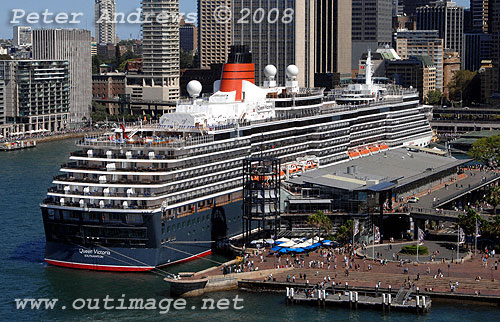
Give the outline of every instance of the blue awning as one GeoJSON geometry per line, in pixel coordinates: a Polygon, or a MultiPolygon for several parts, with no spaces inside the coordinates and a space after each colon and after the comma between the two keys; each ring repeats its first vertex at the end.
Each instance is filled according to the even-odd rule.
{"type": "Polygon", "coordinates": [[[275,252],[281,250],[281,247],[275,246],[276,247],[272,247],[271,250],[271,251],[275,252]]]}

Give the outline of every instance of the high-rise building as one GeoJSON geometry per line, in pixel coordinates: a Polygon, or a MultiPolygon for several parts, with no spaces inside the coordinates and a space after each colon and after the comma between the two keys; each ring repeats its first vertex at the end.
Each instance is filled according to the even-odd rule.
{"type": "Polygon", "coordinates": [[[462,58],[463,62],[463,68],[467,70],[474,71],[478,71],[481,67],[481,62],[484,60],[490,60],[492,51],[491,47],[492,45],[492,39],[491,34],[481,33],[472,33],[470,34],[464,34],[464,54],[462,58]]]}
{"type": "Polygon", "coordinates": [[[315,60],[316,64],[315,73],[323,74],[334,73],[345,74],[349,75],[351,71],[350,65],[351,61],[351,23],[352,5],[351,0],[320,0],[316,2],[315,13],[316,26],[315,31],[315,60]]]}
{"type": "Polygon", "coordinates": [[[375,52],[377,48],[392,44],[392,10],[393,4],[392,0],[374,0],[370,1],[360,0],[352,0],[352,49],[351,70],[357,70],[359,61],[363,53],[369,49],[375,52]]]}
{"type": "Polygon", "coordinates": [[[461,62],[459,53],[455,52],[445,52],[443,59],[443,85],[444,89],[443,93],[448,100],[450,98],[449,93],[450,95],[450,90],[449,86],[452,80],[455,75],[461,68],[461,62]]]}
{"type": "MultiPolygon", "coordinates": [[[[142,0],[142,6],[143,22],[142,26],[143,42],[142,53],[143,51],[143,75],[136,76],[127,78],[127,94],[131,94],[136,100],[151,101],[166,101],[177,100],[179,97],[180,59],[179,10],[179,0],[142,0]]],[[[143,108],[140,106],[132,106],[132,108],[143,108]]]]}
{"type": "Polygon", "coordinates": [[[180,23],[180,48],[185,52],[196,52],[198,47],[198,29],[195,25],[191,23],[187,23],[182,19],[180,23]]]}
{"type": "Polygon", "coordinates": [[[430,4],[431,2],[436,0],[399,0],[399,4],[403,7],[403,12],[408,16],[415,16],[417,11],[417,8],[423,6],[430,4]]]}
{"type": "Polygon", "coordinates": [[[442,92],[443,90],[443,57],[444,53],[443,44],[443,40],[439,36],[438,31],[421,30],[409,31],[399,30],[396,35],[396,50],[401,59],[407,59],[411,56],[425,55],[431,58],[436,68],[436,89],[442,92]]]}
{"type": "Polygon", "coordinates": [[[436,69],[430,57],[426,56],[412,56],[404,60],[394,60],[386,62],[386,76],[391,79],[397,84],[407,88],[412,87],[417,89],[419,93],[421,101],[426,101],[429,92],[435,90],[436,76],[436,69]]]}
{"type": "Polygon", "coordinates": [[[493,82],[493,89],[498,93],[500,93],[500,0],[489,0],[489,30],[491,34],[492,38],[492,58],[495,76],[493,82]]]}
{"type": "Polygon", "coordinates": [[[232,2],[249,2],[240,0],[198,0],[198,42],[199,66],[203,69],[210,69],[210,64],[218,64],[225,63],[229,54],[232,36],[231,31],[232,24],[230,20],[231,11],[232,2]]]}
{"type": "Polygon", "coordinates": [[[1,97],[7,122],[16,124],[16,133],[42,133],[46,131],[57,131],[67,127],[70,101],[70,88],[69,65],[68,61],[46,60],[9,60],[0,62],[0,78],[3,90],[1,97]]]}
{"type": "Polygon", "coordinates": [[[459,6],[454,2],[446,0],[432,2],[432,4],[417,8],[417,30],[439,30],[439,37],[444,40],[444,47],[445,49],[463,54],[463,44],[464,12],[464,8],[459,6]]]}
{"type": "Polygon", "coordinates": [[[471,22],[472,31],[476,33],[488,33],[489,8],[489,0],[470,0],[471,22]]]}
{"type": "Polygon", "coordinates": [[[97,44],[116,44],[117,39],[116,30],[115,16],[116,12],[116,0],[95,0],[95,35],[97,44]]]}
{"type": "MultiPolygon", "coordinates": [[[[284,85],[286,76],[285,71],[288,65],[294,64],[300,69],[297,79],[301,87],[313,87],[315,69],[314,58],[315,54],[314,41],[315,35],[314,30],[315,26],[315,0],[291,0],[287,1],[279,0],[258,1],[242,0],[233,0],[233,44],[238,45],[245,45],[251,50],[255,67],[255,79],[258,84],[262,84],[265,79],[264,68],[269,64],[277,66],[278,73],[276,78],[277,82],[284,85]],[[273,13],[264,15],[262,20],[257,14],[260,12],[273,13]],[[251,12],[250,17],[245,13],[251,12]]],[[[200,50],[204,44],[200,43],[200,50]]]]}
{"type": "Polygon", "coordinates": [[[392,13],[393,17],[395,17],[402,16],[404,13],[404,7],[402,3],[402,0],[392,0],[393,3],[392,8],[392,13]]]}
{"type": "Polygon", "coordinates": [[[13,46],[16,47],[24,47],[31,46],[32,44],[32,28],[28,26],[14,26],[13,31],[13,46]]]}
{"type": "Polygon", "coordinates": [[[91,32],[87,30],[75,29],[39,29],[33,31],[33,59],[38,60],[67,60],[69,63],[70,87],[70,94],[69,122],[74,125],[90,120],[91,114],[92,88],[91,38],[91,32]]]}

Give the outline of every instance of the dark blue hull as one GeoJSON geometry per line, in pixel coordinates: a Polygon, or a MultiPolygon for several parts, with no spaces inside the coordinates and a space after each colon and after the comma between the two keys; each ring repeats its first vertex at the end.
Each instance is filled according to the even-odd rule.
{"type": "Polygon", "coordinates": [[[112,225],[104,223],[96,224],[90,226],[81,220],[77,222],[67,223],[61,220],[59,222],[42,210],[47,239],[45,259],[48,263],[59,266],[84,269],[112,271],[144,271],[151,270],[156,267],[174,264],[198,258],[210,254],[215,242],[240,234],[242,230],[242,219],[241,200],[198,211],[166,221],[160,213],[151,214],[144,222],[134,229],[144,231],[146,238],[135,246],[115,246],[105,242],[107,237],[102,235],[106,230],[115,231],[120,228],[127,232],[131,227],[122,227],[116,223],[112,225]],[[73,240],[62,241],[58,240],[51,240],[50,235],[61,226],[68,226],[73,235],[67,237],[73,240]],[[88,231],[99,232],[101,237],[88,237],[88,231]]]}

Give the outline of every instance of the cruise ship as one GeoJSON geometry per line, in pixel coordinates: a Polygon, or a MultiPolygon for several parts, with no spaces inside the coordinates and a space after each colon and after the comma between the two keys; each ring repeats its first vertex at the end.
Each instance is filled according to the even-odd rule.
{"type": "Polygon", "coordinates": [[[374,85],[371,79],[371,58],[366,61],[366,84],[351,84],[338,95],[331,95],[320,88],[300,88],[297,78],[300,72],[293,64],[286,69],[287,83],[281,86],[274,80],[278,72],[274,66],[265,67],[266,82],[260,86],[255,85],[255,70],[251,55],[244,46],[233,46],[220,80],[215,82],[212,95],[200,95],[203,86],[195,80],[188,84],[189,99],[179,101],[175,112],[164,114],[158,123],[133,126],[122,126],[110,133],[95,137],[86,137],[77,143],[79,150],[71,154],[69,163],[63,165],[41,206],[46,238],[45,260],[50,264],[74,268],[110,271],[144,271],[209,255],[214,243],[242,234],[243,162],[246,158],[259,156],[280,158],[283,179],[312,168],[323,167],[387,149],[410,145],[426,146],[432,138],[431,128],[423,112],[417,91],[390,85],[374,85]]]}

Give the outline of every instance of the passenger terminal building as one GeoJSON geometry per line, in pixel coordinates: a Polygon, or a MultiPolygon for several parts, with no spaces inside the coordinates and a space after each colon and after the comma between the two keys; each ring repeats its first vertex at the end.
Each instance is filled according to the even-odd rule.
{"type": "Polygon", "coordinates": [[[366,217],[371,214],[378,214],[381,207],[392,208],[392,203],[423,191],[448,180],[455,175],[461,166],[471,160],[464,159],[460,160],[450,156],[445,151],[416,147],[394,149],[308,172],[286,181],[285,185],[284,211],[281,217],[281,224],[288,229],[305,228],[308,215],[321,210],[333,220],[336,225],[342,224],[351,217],[366,217]]]}

